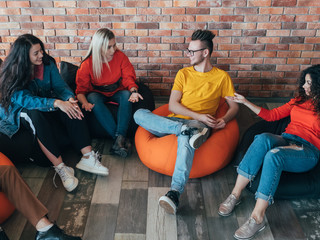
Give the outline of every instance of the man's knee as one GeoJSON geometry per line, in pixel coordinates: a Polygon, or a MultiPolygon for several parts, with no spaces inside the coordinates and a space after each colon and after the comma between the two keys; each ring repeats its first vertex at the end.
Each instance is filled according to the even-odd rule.
{"type": "Polygon", "coordinates": [[[134,113],[133,117],[136,123],[138,124],[142,121],[139,121],[144,118],[145,114],[150,113],[151,111],[147,109],[141,109],[143,108],[139,109],[134,113]]]}

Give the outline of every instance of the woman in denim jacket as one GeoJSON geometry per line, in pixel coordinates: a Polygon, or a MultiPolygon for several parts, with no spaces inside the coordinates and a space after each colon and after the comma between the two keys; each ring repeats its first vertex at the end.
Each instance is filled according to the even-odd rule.
{"type": "Polygon", "coordinates": [[[83,155],[76,167],[82,170],[101,175],[108,175],[108,169],[99,163],[99,154],[92,151],[91,140],[85,123],[82,119],[83,115],[78,105],[74,94],[63,80],[60,75],[56,66],[55,60],[46,53],[42,41],[36,37],[30,34],[25,34],[17,38],[13,44],[9,54],[3,62],[0,74],[0,131],[10,137],[17,133],[21,127],[26,128],[31,131],[37,140],[41,149],[54,166],[55,171],[59,174],[63,184],[67,191],[72,191],[78,186],[78,180],[74,175],[74,170],[64,164],[61,155],[61,143],[65,142],[64,133],[65,131],[72,143],[83,155]]]}
{"type": "Polygon", "coordinates": [[[241,95],[237,94],[229,99],[245,105],[264,120],[271,121],[275,121],[290,116],[291,120],[284,132],[280,135],[268,133],[264,133],[257,135],[247,151],[237,169],[238,175],[234,188],[229,196],[220,206],[218,212],[222,216],[227,216],[231,214],[235,206],[240,203],[240,196],[242,191],[255,177],[261,168],[261,176],[256,194],[257,201],[249,219],[235,232],[234,237],[237,239],[250,239],[265,228],[265,222],[264,217],[267,207],[273,203],[273,197],[278,186],[282,171],[293,172],[307,172],[316,166],[319,160],[320,152],[320,65],[314,65],[304,70],[301,75],[299,83],[299,95],[280,107],[270,110],[262,108],[250,102],[241,95]]]}

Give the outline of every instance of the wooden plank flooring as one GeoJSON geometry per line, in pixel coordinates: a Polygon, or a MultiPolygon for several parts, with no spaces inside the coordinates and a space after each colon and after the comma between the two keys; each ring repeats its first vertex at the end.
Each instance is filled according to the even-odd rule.
{"type": "MultiPolygon", "coordinates": [[[[247,220],[253,208],[255,202],[253,194],[246,190],[243,194],[243,200],[230,217],[220,217],[217,212],[218,204],[225,199],[232,189],[236,176],[235,166],[232,162],[226,168],[208,176],[198,179],[190,179],[180,200],[180,206],[176,216],[166,214],[158,205],[158,199],[169,190],[171,178],[150,170],[141,163],[135,150],[130,158],[124,159],[109,155],[111,140],[93,139],[93,146],[103,154],[102,161],[110,170],[109,176],[105,177],[96,176],[79,170],[75,170],[79,181],[79,187],[71,194],[65,191],[58,176],[56,180],[58,188],[54,187],[53,182],[54,170],[29,164],[18,166],[18,168],[33,191],[49,210],[49,217],[68,233],[80,236],[86,240],[192,240],[196,239],[205,240],[216,240],[233,239],[234,231],[247,220]]],[[[257,236],[255,240],[289,240],[320,239],[320,199],[297,199],[295,200],[278,200],[267,210],[266,219],[268,223],[267,228],[257,236]]],[[[11,240],[27,240],[34,239],[35,230],[20,213],[16,212],[2,225],[11,240]]],[[[259,119],[246,108],[242,106],[237,117],[239,123],[241,137],[247,128],[259,119]]],[[[74,167],[81,156],[70,149],[63,156],[67,164],[74,167]]],[[[274,108],[280,103],[260,103],[265,107],[274,108]]]]}

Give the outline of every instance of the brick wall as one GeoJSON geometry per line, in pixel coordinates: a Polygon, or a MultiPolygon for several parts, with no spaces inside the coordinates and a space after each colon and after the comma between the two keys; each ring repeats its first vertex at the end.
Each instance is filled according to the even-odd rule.
{"type": "Polygon", "coordinates": [[[313,64],[320,64],[320,0],[314,0],[158,0],[129,0],[91,1],[0,1],[0,57],[4,59],[8,52],[11,44],[21,33],[32,33],[44,41],[49,52],[58,61],[68,61],[78,65],[85,54],[93,34],[98,28],[105,27],[112,29],[116,33],[118,47],[126,52],[135,68],[138,78],[149,85],[155,95],[169,95],[174,78],[178,69],[188,65],[189,61],[185,56],[183,51],[188,45],[192,32],[197,28],[213,30],[217,36],[214,40],[214,52],[212,58],[214,64],[227,71],[231,76],[238,92],[248,96],[271,97],[291,97],[294,93],[300,71],[313,64]]]}

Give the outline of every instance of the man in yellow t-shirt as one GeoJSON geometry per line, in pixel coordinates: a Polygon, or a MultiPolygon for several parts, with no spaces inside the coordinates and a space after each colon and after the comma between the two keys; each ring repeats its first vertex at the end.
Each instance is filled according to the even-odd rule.
{"type": "Polygon", "coordinates": [[[187,50],[187,56],[189,57],[191,66],[182,69],[177,73],[170,97],[169,102],[169,110],[173,113],[166,117],[158,116],[145,109],[140,109],[135,112],[134,117],[136,123],[155,135],[161,137],[170,134],[175,134],[178,139],[178,145],[176,162],[171,184],[171,190],[159,199],[159,203],[169,214],[175,214],[179,203],[179,198],[183,191],[188,180],[192,165],[195,149],[199,148],[202,143],[206,141],[210,134],[210,129],[220,129],[224,128],[227,122],[234,118],[238,110],[238,104],[226,98],[229,108],[224,117],[218,118],[214,117],[221,98],[228,96],[234,96],[234,88],[230,76],[226,72],[215,67],[211,64],[210,59],[213,49],[213,43],[212,41],[215,36],[211,31],[205,30],[197,30],[192,34],[191,41],[187,50]]]}

